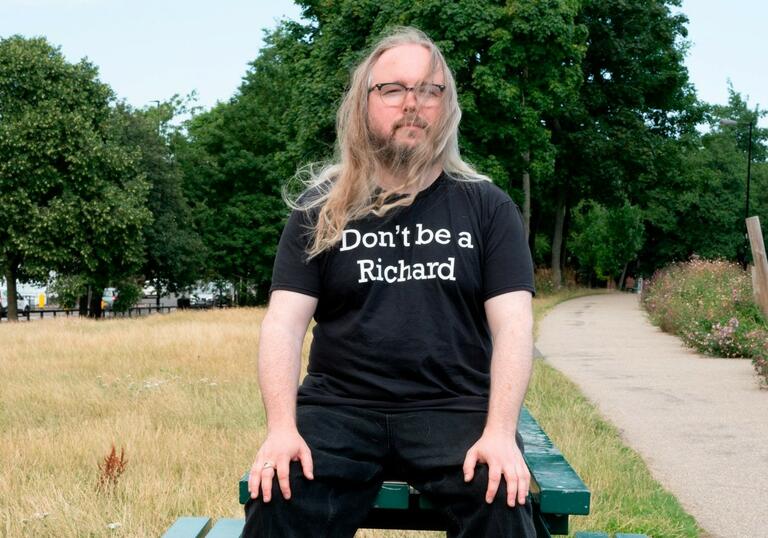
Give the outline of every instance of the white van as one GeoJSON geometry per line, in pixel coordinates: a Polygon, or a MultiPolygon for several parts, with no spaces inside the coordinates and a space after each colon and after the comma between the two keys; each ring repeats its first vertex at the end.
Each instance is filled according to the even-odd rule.
{"type": "MultiPolygon", "coordinates": [[[[17,294],[17,313],[24,313],[29,312],[31,308],[27,299],[18,293],[17,294]]],[[[0,290],[0,315],[5,316],[7,312],[8,305],[7,290],[0,290]]]]}

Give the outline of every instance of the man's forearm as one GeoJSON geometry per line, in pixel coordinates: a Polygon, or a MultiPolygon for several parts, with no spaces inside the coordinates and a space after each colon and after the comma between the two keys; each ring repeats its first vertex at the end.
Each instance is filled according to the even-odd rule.
{"type": "Polygon", "coordinates": [[[486,430],[514,433],[517,427],[517,422],[532,370],[532,352],[533,346],[532,323],[527,315],[502,327],[494,337],[491,370],[491,382],[489,407],[486,430]]]}
{"type": "Polygon", "coordinates": [[[261,392],[267,418],[267,425],[268,431],[296,427],[296,401],[298,381],[301,361],[301,351],[303,340],[284,328],[278,323],[272,323],[267,316],[262,324],[260,336],[258,369],[261,392]]]}

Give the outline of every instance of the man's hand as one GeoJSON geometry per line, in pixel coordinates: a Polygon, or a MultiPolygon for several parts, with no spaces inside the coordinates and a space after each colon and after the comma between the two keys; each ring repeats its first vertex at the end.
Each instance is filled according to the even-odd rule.
{"type": "Polygon", "coordinates": [[[498,490],[502,474],[506,482],[507,490],[507,504],[511,507],[515,506],[516,499],[518,504],[524,504],[529,490],[530,480],[530,474],[523,457],[515,441],[515,433],[490,433],[486,431],[481,437],[467,452],[463,466],[465,482],[470,482],[474,476],[475,467],[477,463],[485,463],[488,467],[488,485],[485,499],[487,503],[491,504],[498,490]]]}
{"type": "Polygon", "coordinates": [[[263,492],[263,502],[270,502],[272,493],[272,481],[276,474],[279,486],[283,496],[287,501],[291,496],[289,480],[289,469],[291,461],[300,461],[304,475],[309,480],[313,480],[313,466],[311,452],[308,446],[295,428],[294,428],[270,433],[258,452],[256,458],[249,475],[249,490],[253,499],[258,498],[260,487],[263,492]]]}

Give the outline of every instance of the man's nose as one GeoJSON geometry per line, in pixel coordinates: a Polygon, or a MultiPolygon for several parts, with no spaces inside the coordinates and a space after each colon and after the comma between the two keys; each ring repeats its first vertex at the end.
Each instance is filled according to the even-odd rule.
{"type": "Polygon", "coordinates": [[[418,106],[418,102],[415,91],[412,88],[406,91],[406,93],[403,102],[403,109],[408,111],[412,110],[416,110],[418,106]]]}

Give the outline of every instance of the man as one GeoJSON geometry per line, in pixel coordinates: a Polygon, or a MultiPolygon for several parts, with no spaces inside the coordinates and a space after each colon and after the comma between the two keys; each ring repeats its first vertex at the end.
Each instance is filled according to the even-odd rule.
{"type": "Polygon", "coordinates": [[[338,113],[338,161],[319,172],[299,199],[282,235],[275,264],[270,304],[260,332],[259,377],[267,418],[267,435],[251,470],[244,536],[352,537],[372,505],[385,475],[409,481],[446,513],[450,537],[534,536],[529,503],[525,503],[530,479],[515,428],[532,367],[532,265],[518,208],[509,197],[459,158],[457,136],[460,115],[454,80],[439,50],[423,33],[406,27],[383,39],[357,69],[338,113]],[[307,375],[297,391],[303,340],[311,317],[316,319],[307,375]]]}

